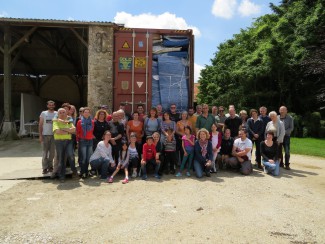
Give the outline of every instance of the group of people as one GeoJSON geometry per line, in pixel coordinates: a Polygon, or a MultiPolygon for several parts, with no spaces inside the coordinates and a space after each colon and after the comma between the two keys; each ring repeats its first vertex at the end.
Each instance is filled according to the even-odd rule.
{"type": "Polygon", "coordinates": [[[119,109],[110,114],[106,105],[102,105],[93,117],[91,109],[87,107],[80,108],[78,117],[75,106],[65,103],[55,112],[55,102],[47,101],[47,110],[42,112],[40,116],[39,127],[40,140],[43,146],[42,169],[43,174],[51,173],[52,178],[58,177],[64,183],[66,172],[66,165],[70,164],[73,179],[79,177],[85,179],[93,174],[110,183],[114,183],[114,178],[120,170],[124,171],[125,177],[121,183],[129,183],[129,170],[132,178],[140,177],[146,181],[151,169],[155,178],[159,179],[163,174],[171,174],[177,177],[190,176],[193,171],[198,179],[204,175],[208,177],[222,169],[232,169],[240,171],[243,175],[248,175],[253,171],[252,158],[253,147],[255,143],[255,159],[257,168],[275,176],[279,174],[280,166],[290,171],[290,135],[293,129],[293,118],[288,114],[286,106],[281,106],[279,110],[279,116],[274,110],[267,115],[267,108],[251,109],[248,114],[244,109],[237,114],[234,106],[230,104],[227,115],[224,106],[212,106],[210,113],[208,104],[197,105],[195,110],[192,106],[186,111],[177,112],[176,104],[171,104],[168,111],[163,111],[161,104],[152,108],[145,115],[143,105],[139,104],[131,116],[125,109],[125,104],[121,104],[119,109]],[[79,174],[75,162],[75,151],[78,153],[79,174]],[[282,155],[283,147],[285,154],[284,160],[282,155]]]}

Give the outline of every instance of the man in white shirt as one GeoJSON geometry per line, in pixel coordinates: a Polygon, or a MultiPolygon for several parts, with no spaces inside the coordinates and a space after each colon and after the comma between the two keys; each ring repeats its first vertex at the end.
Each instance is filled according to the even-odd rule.
{"type": "Polygon", "coordinates": [[[247,138],[247,132],[245,129],[241,129],[238,134],[239,137],[234,141],[232,153],[233,157],[230,158],[228,162],[230,167],[236,169],[240,169],[240,172],[244,175],[248,175],[253,172],[252,168],[251,159],[252,142],[251,140],[247,138]]]}

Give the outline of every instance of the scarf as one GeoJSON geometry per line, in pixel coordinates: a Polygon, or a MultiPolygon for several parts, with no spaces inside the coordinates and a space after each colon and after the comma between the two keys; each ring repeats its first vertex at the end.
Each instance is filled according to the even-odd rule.
{"type": "Polygon", "coordinates": [[[86,120],[86,118],[82,116],[81,119],[81,125],[83,133],[83,136],[86,137],[87,132],[92,130],[92,121],[91,117],[88,117],[86,120]]]}
{"type": "Polygon", "coordinates": [[[207,152],[208,140],[202,141],[203,140],[199,140],[199,144],[201,148],[201,152],[203,157],[206,157],[207,152]]]}

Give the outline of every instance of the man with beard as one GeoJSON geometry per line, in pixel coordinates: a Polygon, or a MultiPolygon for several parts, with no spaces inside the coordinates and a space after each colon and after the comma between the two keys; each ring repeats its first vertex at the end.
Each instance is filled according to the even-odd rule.
{"type": "Polygon", "coordinates": [[[47,106],[48,110],[44,111],[40,114],[39,125],[39,139],[42,145],[43,150],[42,163],[42,174],[46,174],[53,171],[53,160],[55,156],[55,146],[53,134],[53,118],[58,114],[55,110],[55,102],[51,100],[47,102],[47,106]]]}

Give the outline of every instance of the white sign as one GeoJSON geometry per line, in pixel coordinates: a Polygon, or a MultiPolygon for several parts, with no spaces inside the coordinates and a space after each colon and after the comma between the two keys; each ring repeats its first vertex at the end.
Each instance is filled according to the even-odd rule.
{"type": "Polygon", "coordinates": [[[141,88],[141,86],[142,86],[144,82],[137,82],[138,87],[141,88]]]}

